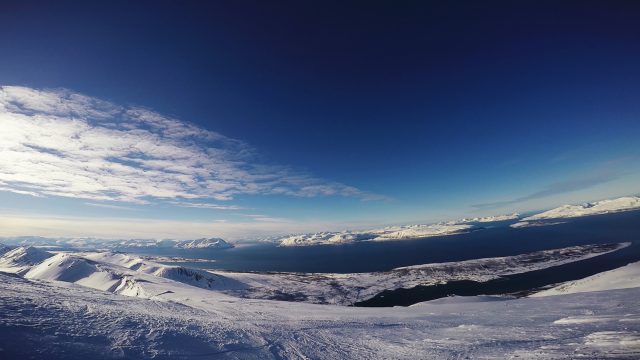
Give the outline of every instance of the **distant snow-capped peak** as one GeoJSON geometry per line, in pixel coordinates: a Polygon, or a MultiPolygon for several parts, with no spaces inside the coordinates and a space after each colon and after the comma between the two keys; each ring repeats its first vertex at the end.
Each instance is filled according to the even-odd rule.
{"type": "Polygon", "coordinates": [[[216,249],[232,248],[235,246],[220,238],[203,238],[201,239],[180,241],[176,242],[175,247],[180,248],[188,249],[201,248],[218,248],[216,249]]]}
{"type": "Polygon", "coordinates": [[[554,220],[604,214],[640,209],[640,197],[636,196],[627,196],[619,198],[603,200],[577,205],[565,205],[524,218],[518,223],[511,225],[513,227],[519,227],[536,226],[554,223],[554,220]]]}

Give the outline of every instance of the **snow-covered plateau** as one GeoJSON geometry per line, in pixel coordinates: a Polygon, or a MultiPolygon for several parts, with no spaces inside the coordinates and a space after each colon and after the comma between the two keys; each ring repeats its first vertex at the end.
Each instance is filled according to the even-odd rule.
{"type": "Polygon", "coordinates": [[[560,219],[574,218],[586,216],[606,214],[640,209],[640,197],[634,196],[628,196],[619,198],[603,200],[590,203],[586,203],[578,205],[565,205],[537,214],[521,219],[522,220],[510,226],[515,228],[534,226],[551,225],[561,223],[560,219]]]}
{"type": "MultiPolygon", "coordinates": [[[[395,269],[387,273],[349,274],[307,274],[306,280],[294,279],[295,274],[272,274],[211,272],[159,264],[134,255],[106,252],[54,253],[31,247],[0,247],[0,358],[5,359],[112,359],[197,359],[201,358],[244,359],[408,359],[477,358],[494,359],[517,358],[594,358],[636,359],[640,353],[640,278],[631,274],[622,289],[530,298],[491,297],[445,298],[408,307],[380,308],[362,308],[244,298],[233,295],[238,291],[268,294],[278,285],[282,291],[327,292],[332,280],[342,284],[334,288],[348,289],[352,286],[420,282],[439,282],[461,277],[479,279],[549,267],[598,255],[623,248],[626,244],[580,246],[501,258],[480,259],[456,263],[430,264],[395,269]],[[307,283],[292,290],[296,283],[307,283]]],[[[626,266],[617,270],[630,274],[626,266]]]]}

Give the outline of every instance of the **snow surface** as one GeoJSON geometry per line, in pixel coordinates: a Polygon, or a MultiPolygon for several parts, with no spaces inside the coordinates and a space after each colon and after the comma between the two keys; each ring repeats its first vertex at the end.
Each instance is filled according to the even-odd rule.
{"type": "Polygon", "coordinates": [[[2,249],[0,260],[0,271],[22,274],[29,270],[33,266],[52,256],[52,254],[40,249],[33,247],[22,247],[12,248],[4,245],[0,245],[0,249],[2,249]]]}
{"type": "Polygon", "coordinates": [[[7,253],[0,257],[0,272],[13,273],[32,279],[67,282],[77,284],[91,288],[124,295],[148,298],[159,292],[166,286],[186,286],[206,289],[221,288],[240,288],[244,286],[231,279],[223,279],[219,276],[205,271],[177,266],[170,266],[147,261],[139,257],[125,254],[105,252],[87,253],[51,253],[32,247],[19,247],[7,253]]]}
{"type": "Polygon", "coordinates": [[[547,225],[558,223],[553,220],[605,214],[640,209],[640,197],[631,196],[614,199],[604,200],[591,203],[587,203],[579,205],[565,205],[531,216],[524,218],[519,222],[510,226],[514,227],[521,227],[547,225]]]}
{"type": "Polygon", "coordinates": [[[29,280],[0,272],[0,357],[4,359],[211,359],[462,359],[467,358],[498,359],[522,358],[527,359],[587,358],[592,359],[638,359],[640,351],[640,288],[538,298],[500,299],[470,298],[467,302],[456,298],[424,303],[404,308],[359,308],[241,299],[198,288],[165,284],[163,293],[148,299],[122,296],[69,283],[29,280]]]}
{"type": "Polygon", "coordinates": [[[640,287],[640,262],[634,262],[623,267],[596,274],[580,280],[570,281],[549,289],[530,295],[534,297],[550,296],[563,294],[588,292],[640,287]]]}

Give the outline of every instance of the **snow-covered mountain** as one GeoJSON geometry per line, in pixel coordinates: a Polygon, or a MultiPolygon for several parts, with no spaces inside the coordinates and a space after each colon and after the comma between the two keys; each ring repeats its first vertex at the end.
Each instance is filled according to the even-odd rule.
{"type": "Polygon", "coordinates": [[[376,229],[357,231],[318,232],[314,233],[288,235],[280,237],[270,237],[262,241],[276,242],[283,246],[336,245],[367,241],[385,241],[426,238],[436,236],[454,235],[471,231],[475,229],[481,229],[473,223],[486,223],[504,221],[517,219],[521,216],[517,213],[511,214],[469,218],[432,224],[423,224],[392,226],[376,229]]]}
{"type": "Polygon", "coordinates": [[[464,218],[458,221],[461,223],[466,223],[477,222],[481,223],[496,222],[503,221],[519,219],[520,215],[519,213],[515,213],[511,214],[500,215],[480,217],[470,218],[464,218]]]}
{"type": "Polygon", "coordinates": [[[542,225],[557,223],[559,219],[563,219],[611,213],[634,210],[640,209],[640,197],[634,196],[628,196],[619,198],[605,200],[577,205],[565,205],[531,216],[524,218],[519,222],[510,226],[515,227],[538,226],[542,225]]]}
{"type": "Polygon", "coordinates": [[[177,241],[173,247],[179,248],[188,249],[195,249],[210,248],[222,249],[233,248],[233,245],[220,238],[201,238],[203,239],[191,240],[177,241]]]}
{"type": "Polygon", "coordinates": [[[237,282],[209,272],[177,266],[164,265],[147,260],[138,256],[107,252],[81,253],[53,253],[32,247],[18,247],[0,256],[0,272],[13,273],[20,275],[27,279],[52,280],[76,284],[91,288],[123,295],[148,298],[153,296],[156,289],[166,286],[187,286],[208,289],[218,288],[241,287],[237,282]]]}
{"type": "Polygon", "coordinates": [[[4,271],[22,274],[28,271],[31,267],[40,263],[53,255],[53,254],[34,247],[22,247],[12,248],[4,245],[0,245],[4,252],[0,257],[0,271],[4,271]]]}
{"type": "Polygon", "coordinates": [[[282,246],[300,246],[317,245],[340,244],[368,241],[383,241],[413,239],[457,234],[472,230],[474,226],[469,224],[449,223],[437,223],[439,224],[421,225],[391,226],[380,229],[376,229],[364,231],[355,231],[325,232],[295,235],[290,235],[275,240],[282,246]]]}

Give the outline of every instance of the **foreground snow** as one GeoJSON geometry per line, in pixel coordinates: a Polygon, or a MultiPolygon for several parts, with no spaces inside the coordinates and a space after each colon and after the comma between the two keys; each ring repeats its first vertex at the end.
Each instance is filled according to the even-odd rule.
{"type": "Polygon", "coordinates": [[[623,267],[604,272],[579,280],[567,282],[552,288],[530,295],[534,297],[552,296],[555,295],[587,292],[640,287],[640,262],[634,262],[623,267]]]}
{"type": "Polygon", "coordinates": [[[523,218],[520,222],[510,225],[513,227],[521,227],[547,225],[558,223],[559,222],[554,220],[604,214],[625,211],[640,209],[640,197],[623,197],[615,199],[605,200],[577,205],[564,205],[529,217],[523,218]]]}
{"type": "Polygon", "coordinates": [[[420,304],[407,308],[358,308],[240,299],[197,288],[187,291],[177,287],[150,300],[121,296],[68,283],[35,281],[0,273],[0,356],[4,359],[33,358],[37,359],[124,358],[186,359],[197,358],[246,359],[417,359],[475,358],[494,359],[519,358],[596,358],[635,359],[640,353],[640,288],[540,298],[527,298],[514,300],[495,298],[455,298],[420,304]]]}

